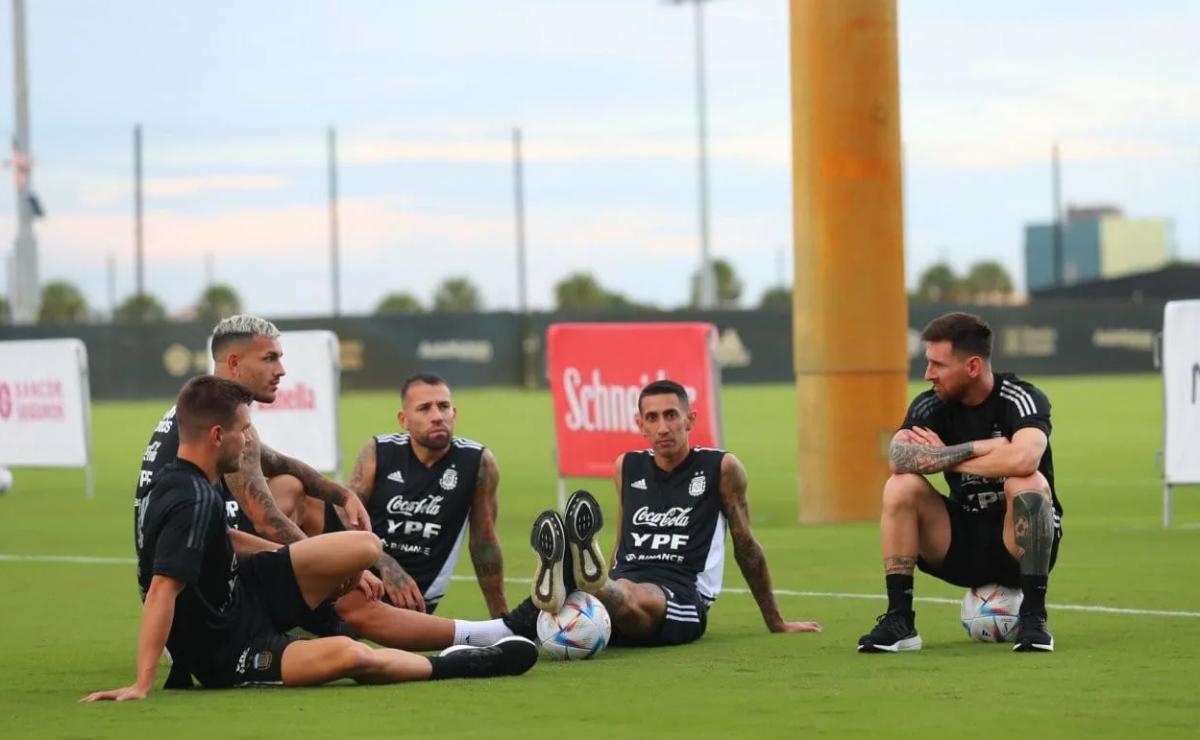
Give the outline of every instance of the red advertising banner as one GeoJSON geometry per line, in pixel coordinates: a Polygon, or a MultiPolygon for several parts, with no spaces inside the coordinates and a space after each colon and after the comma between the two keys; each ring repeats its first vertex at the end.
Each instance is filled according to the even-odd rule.
{"type": "Polygon", "coordinates": [[[654,380],[666,378],[684,385],[698,418],[689,438],[693,446],[720,447],[721,438],[719,399],[719,368],[715,356],[717,333],[714,325],[703,323],[567,323],[550,325],[546,336],[549,382],[553,398],[559,475],[611,478],[614,460],[620,453],[650,446],[636,426],[637,399],[641,389],[654,380]]]}

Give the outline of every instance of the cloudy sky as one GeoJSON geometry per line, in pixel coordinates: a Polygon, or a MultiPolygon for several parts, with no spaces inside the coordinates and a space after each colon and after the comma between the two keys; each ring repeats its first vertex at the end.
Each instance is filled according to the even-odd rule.
{"type": "MultiPolygon", "coordinates": [[[[207,255],[217,280],[234,284],[250,310],[277,316],[325,313],[330,305],[324,130],[336,125],[339,138],[344,312],[367,312],[390,290],[407,290],[427,301],[442,278],[463,274],[479,285],[488,308],[512,308],[516,302],[510,137],[514,125],[523,130],[531,303],[551,307],[554,282],[571,271],[590,270],[608,287],[665,307],[682,304],[697,257],[693,11],[661,0],[569,0],[329,1],[27,0],[35,187],[48,213],[37,225],[43,278],[77,282],[97,309],[108,309],[106,265],[114,257],[118,300],[133,291],[132,125],[144,126],[146,286],[174,311],[192,303],[204,284],[207,255]]],[[[1000,259],[1023,284],[1022,226],[1050,217],[1049,151],[1054,140],[1061,142],[1067,203],[1115,203],[1134,216],[1171,219],[1178,256],[1200,259],[1200,3],[1192,0],[969,3],[947,0],[900,0],[900,53],[908,280],[941,258],[961,269],[978,259],[1000,259]]],[[[743,275],[749,304],[792,268],[787,0],[716,0],[706,6],[713,250],[743,275]]],[[[13,131],[11,46],[0,57],[0,132],[13,131]]],[[[0,198],[0,253],[8,250],[15,229],[12,181],[6,176],[0,198]]],[[[11,9],[4,2],[0,38],[11,39],[11,9]]]]}

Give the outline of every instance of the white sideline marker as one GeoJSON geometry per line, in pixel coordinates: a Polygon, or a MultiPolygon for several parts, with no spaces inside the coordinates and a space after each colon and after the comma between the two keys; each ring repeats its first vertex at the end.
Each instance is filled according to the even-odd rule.
{"type": "MultiPolygon", "coordinates": [[[[135,558],[64,555],[29,555],[0,553],[0,562],[62,563],[108,565],[136,565],[135,558]]],[[[1125,608],[1095,605],[1047,604],[1048,608],[1055,610],[1139,616],[1150,616],[1200,618],[1200,612],[1125,608]]],[[[774,595],[819,598],[885,600],[886,595],[831,592],[802,591],[786,589],[774,589],[774,595]]],[[[913,600],[919,602],[952,605],[959,605],[961,600],[941,597],[918,597],[913,600]]],[[[722,592],[743,595],[751,594],[747,588],[725,588],[722,592]]],[[[505,582],[526,585],[532,583],[530,578],[504,578],[505,582]]],[[[452,576],[453,581],[474,582],[475,576],[452,576]]]]}

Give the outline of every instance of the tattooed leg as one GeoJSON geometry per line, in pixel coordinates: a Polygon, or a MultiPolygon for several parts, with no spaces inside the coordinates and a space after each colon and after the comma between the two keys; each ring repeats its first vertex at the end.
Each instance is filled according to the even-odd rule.
{"type": "Polygon", "coordinates": [[[624,634],[631,637],[648,637],[654,634],[665,617],[666,611],[666,596],[660,587],[653,584],[639,583],[624,579],[610,579],[594,594],[606,607],[615,626],[624,634]]]}
{"type": "Polygon", "coordinates": [[[914,572],[917,560],[916,556],[889,556],[884,558],[885,572],[888,575],[903,575],[912,576],[914,572]]]}
{"type": "Polygon", "coordinates": [[[1005,484],[1007,507],[1005,514],[1004,533],[1005,545],[1014,559],[1018,560],[1023,598],[1020,611],[1021,615],[1045,616],[1045,601],[1052,555],[1055,541],[1054,512],[1048,481],[1039,473],[1030,476],[1008,478],[1005,484]]]}
{"type": "Polygon", "coordinates": [[[1019,560],[1022,575],[1048,576],[1053,541],[1053,509],[1051,501],[1039,489],[1019,492],[1013,498],[1013,539],[1020,553],[1019,560]]]}
{"type": "Polygon", "coordinates": [[[881,518],[881,543],[889,612],[911,613],[913,600],[914,573],[919,555],[934,563],[941,563],[949,549],[950,535],[949,519],[942,498],[922,475],[899,474],[891,477],[885,485],[881,518]]]}

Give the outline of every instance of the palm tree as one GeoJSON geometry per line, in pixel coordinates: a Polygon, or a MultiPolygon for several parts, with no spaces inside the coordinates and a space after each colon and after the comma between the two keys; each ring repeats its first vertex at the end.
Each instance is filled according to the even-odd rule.
{"type": "Polygon", "coordinates": [[[482,309],[482,304],[478,290],[466,277],[447,278],[436,290],[433,305],[433,311],[445,313],[468,313],[477,312],[482,309]]]}
{"type": "Polygon", "coordinates": [[[113,317],[114,322],[129,323],[144,323],[161,322],[166,319],[166,312],[164,307],[152,294],[133,294],[115,309],[113,317]]]}
{"type": "Polygon", "coordinates": [[[778,286],[769,289],[765,292],[760,300],[759,309],[773,311],[789,312],[793,309],[792,293],[791,289],[783,286],[778,286]]]}
{"type": "Polygon", "coordinates": [[[195,311],[197,319],[210,323],[215,323],[226,317],[242,313],[242,304],[240,298],[235,290],[227,284],[213,284],[204,290],[198,300],[195,311]]]}
{"type": "Polygon", "coordinates": [[[590,273],[577,272],[569,275],[558,282],[555,286],[556,307],[559,311],[579,311],[602,310],[608,307],[609,302],[607,292],[590,273]]]}
{"type": "Polygon", "coordinates": [[[938,263],[929,267],[919,276],[917,289],[913,297],[915,301],[923,303],[953,303],[960,302],[964,299],[962,284],[958,277],[947,263],[938,263]]]}
{"type": "Polygon", "coordinates": [[[408,292],[393,292],[384,296],[379,302],[374,311],[375,315],[398,315],[422,313],[424,309],[417,298],[408,292]]]}
{"type": "MultiPolygon", "coordinates": [[[[717,303],[717,308],[736,308],[742,292],[743,286],[731,263],[722,258],[712,260],[712,268],[715,275],[717,303]]],[[[693,274],[691,281],[691,307],[695,308],[699,306],[700,282],[700,270],[696,270],[693,274]]]]}
{"type": "Polygon", "coordinates": [[[87,303],[82,294],[76,286],[66,281],[52,281],[43,286],[38,322],[44,324],[74,322],[85,322],[89,316],[89,309],[87,303]]]}
{"type": "Polygon", "coordinates": [[[1013,290],[1013,282],[1007,270],[999,262],[987,260],[973,264],[963,282],[972,299],[977,302],[982,301],[1000,301],[1012,294],[1013,290]]]}

